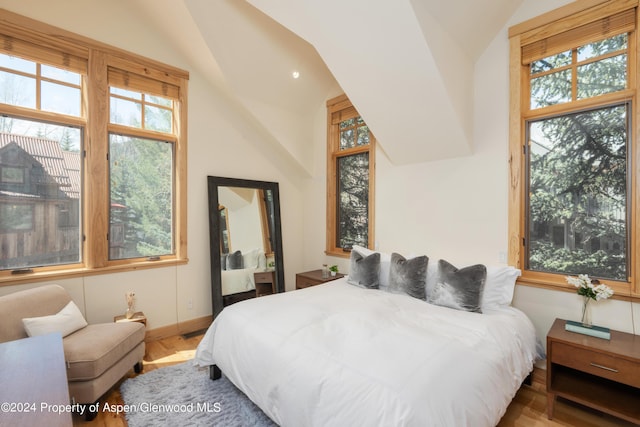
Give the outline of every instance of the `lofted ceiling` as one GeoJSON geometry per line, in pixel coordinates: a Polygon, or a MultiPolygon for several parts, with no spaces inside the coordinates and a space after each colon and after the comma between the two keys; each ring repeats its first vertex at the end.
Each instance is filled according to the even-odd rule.
{"type": "Polygon", "coordinates": [[[343,92],[347,94],[376,136],[380,145],[393,164],[406,164],[467,155],[472,152],[473,104],[472,100],[474,63],[524,0],[395,0],[391,1],[351,0],[302,1],[298,0],[182,0],[135,0],[134,5],[168,35],[189,60],[252,125],[271,146],[267,148],[308,173],[312,172],[313,159],[309,141],[313,141],[314,120],[327,99],[343,92]],[[301,74],[297,80],[291,77],[295,69],[301,74]]]}

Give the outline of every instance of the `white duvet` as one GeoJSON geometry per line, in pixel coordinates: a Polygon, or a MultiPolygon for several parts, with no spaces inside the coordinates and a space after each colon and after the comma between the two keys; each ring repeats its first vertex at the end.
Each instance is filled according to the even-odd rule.
{"type": "Polygon", "coordinates": [[[255,282],[254,273],[257,271],[256,268],[243,268],[241,269],[225,270],[221,271],[221,283],[222,295],[229,295],[237,293],[250,291],[255,289],[255,282]]]}
{"type": "Polygon", "coordinates": [[[217,364],[224,374],[275,422],[282,426],[474,426],[496,426],[523,380],[532,369],[535,356],[535,332],[532,324],[522,312],[510,307],[482,314],[465,312],[437,306],[406,296],[351,286],[341,279],[320,286],[249,300],[226,307],[210,327],[197,349],[195,363],[202,366],[217,364]]]}

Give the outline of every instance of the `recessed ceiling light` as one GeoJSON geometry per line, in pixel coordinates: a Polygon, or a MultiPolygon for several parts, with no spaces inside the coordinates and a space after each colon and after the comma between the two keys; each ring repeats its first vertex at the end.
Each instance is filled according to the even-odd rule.
{"type": "Polygon", "coordinates": [[[292,77],[295,79],[297,79],[301,76],[300,75],[299,71],[295,70],[292,73],[292,77]]]}

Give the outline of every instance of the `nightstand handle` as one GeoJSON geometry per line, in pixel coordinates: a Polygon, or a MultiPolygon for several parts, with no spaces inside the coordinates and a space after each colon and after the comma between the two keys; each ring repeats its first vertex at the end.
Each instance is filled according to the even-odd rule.
{"type": "Polygon", "coordinates": [[[599,368],[616,373],[620,372],[616,369],[605,366],[591,362],[590,364],[591,366],[599,368]]]}

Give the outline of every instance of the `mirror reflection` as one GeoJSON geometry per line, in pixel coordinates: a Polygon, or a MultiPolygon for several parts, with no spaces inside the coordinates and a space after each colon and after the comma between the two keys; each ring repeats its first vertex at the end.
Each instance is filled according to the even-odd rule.
{"type": "Polygon", "coordinates": [[[225,306],[242,300],[284,291],[278,189],[277,183],[243,180],[229,178],[209,177],[210,234],[212,274],[212,297],[215,315],[225,306]]]}
{"type": "MultiPolygon", "coordinates": [[[[235,294],[247,293],[247,295],[235,295],[234,300],[244,299],[254,297],[254,292],[259,296],[274,293],[275,277],[268,282],[256,283],[256,272],[275,273],[274,255],[271,242],[272,228],[272,201],[271,190],[266,190],[251,188],[220,186],[218,190],[220,231],[222,295],[226,297],[235,294]],[[264,284],[269,286],[258,286],[264,284]]],[[[270,279],[268,274],[261,279],[270,279]]]]}

